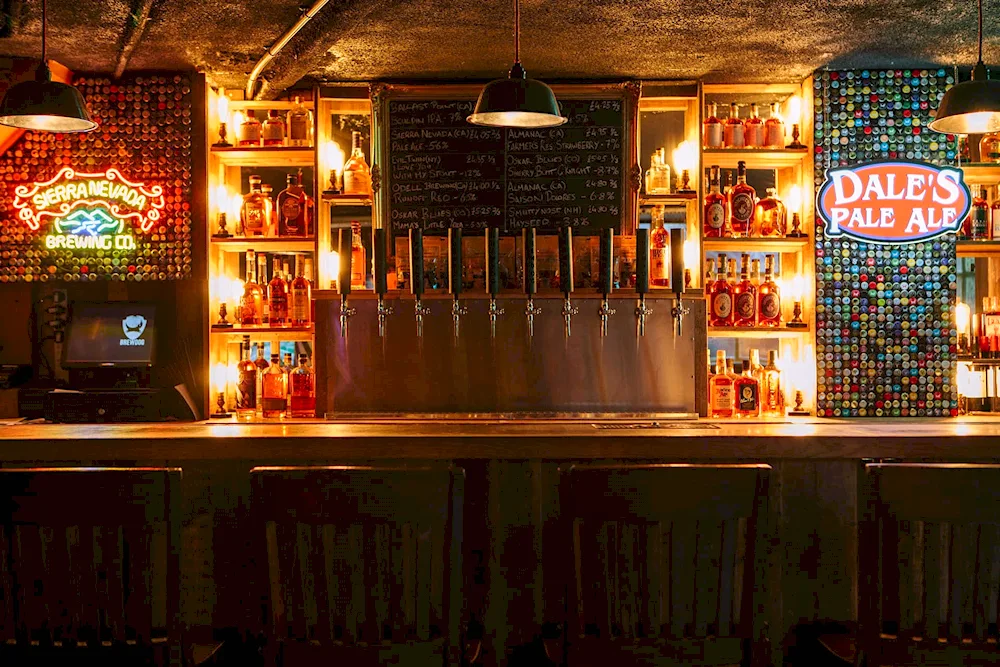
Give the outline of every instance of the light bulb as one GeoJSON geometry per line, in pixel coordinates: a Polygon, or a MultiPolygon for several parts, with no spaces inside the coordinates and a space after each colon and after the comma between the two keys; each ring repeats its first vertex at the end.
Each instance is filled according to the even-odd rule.
{"type": "Polygon", "coordinates": [[[800,185],[792,185],[787,198],[787,212],[790,214],[797,213],[801,214],[802,198],[802,190],[800,185]]]}
{"type": "Polygon", "coordinates": [[[959,335],[966,335],[969,331],[969,323],[971,315],[971,311],[970,306],[961,301],[956,304],[955,311],[955,318],[957,331],[959,335]]]}
{"type": "Polygon", "coordinates": [[[800,96],[794,94],[789,101],[789,114],[791,123],[801,123],[801,106],[802,104],[800,96]]]}
{"type": "Polygon", "coordinates": [[[226,94],[225,89],[220,87],[218,92],[217,105],[217,109],[218,119],[220,123],[228,122],[229,118],[229,99],[226,94]]]}

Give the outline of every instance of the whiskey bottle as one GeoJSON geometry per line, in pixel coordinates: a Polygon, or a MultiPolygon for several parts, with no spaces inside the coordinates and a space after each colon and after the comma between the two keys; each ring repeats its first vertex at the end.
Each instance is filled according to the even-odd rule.
{"type": "Polygon", "coordinates": [[[706,259],[706,270],[705,274],[704,283],[706,289],[710,289],[710,288],[714,282],[715,266],[715,259],[706,259]]]}
{"type": "Polygon", "coordinates": [[[759,383],[762,382],[762,373],[763,367],[760,363],[760,357],[758,349],[755,348],[750,350],[750,368],[751,374],[759,383]]]}
{"type": "Polygon", "coordinates": [[[262,298],[263,310],[262,319],[265,324],[269,322],[269,301],[267,288],[270,282],[267,275],[267,261],[264,254],[257,254],[257,279],[262,291],[262,298]]]}
{"type": "Polygon", "coordinates": [[[997,189],[996,195],[990,207],[990,220],[991,240],[1000,240],[1000,186],[997,189]]]}
{"type": "Polygon", "coordinates": [[[648,196],[654,194],[657,175],[657,162],[659,158],[659,150],[652,152],[650,159],[650,164],[646,171],[644,180],[645,192],[648,196]]]}
{"type": "Polygon", "coordinates": [[[671,190],[671,175],[670,168],[666,160],[665,149],[661,147],[657,151],[656,171],[654,181],[653,195],[663,195],[670,194],[671,190]]]}
{"type": "Polygon", "coordinates": [[[989,163],[1000,163],[1000,132],[991,132],[983,135],[979,145],[980,151],[980,162],[989,163]]]}
{"type": "Polygon", "coordinates": [[[244,147],[258,147],[261,143],[261,123],[256,119],[254,110],[247,110],[245,117],[239,128],[238,139],[239,146],[244,147]]]}
{"type": "Polygon", "coordinates": [[[669,252],[669,234],[663,225],[663,207],[655,206],[652,218],[653,229],[650,235],[650,244],[649,281],[651,286],[660,287],[670,287],[669,252]]]}
{"type": "Polygon", "coordinates": [[[973,197],[971,210],[969,215],[971,222],[969,236],[970,240],[986,240],[990,238],[989,219],[989,207],[983,195],[983,187],[977,184],[973,184],[970,189],[973,197]]]}
{"type": "Polygon", "coordinates": [[[276,257],[273,262],[272,278],[268,285],[269,323],[270,327],[280,327],[288,324],[289,314],[289,301],[288,286],[282,275],[280,264],[280,260],[276,257]]]}
{"type": "Polygon", "coordinates": [[[754,378],[752,372],[751,362],[748,358],[742,364],[739,375],[734,380],[735,411],[738,418],[749,418],[758,417],[760,413],[760,393],[758,380],[754,378]]]}
{"type": "Polygon", "coordinates": [[[780,327],[782,316],[779,289],[773,278],[774,256],[769,254],[765,256],[765,270],[763,282],[759,286],[758,325],[764,327],[780,327]]]}
{"type": "Polygon", "coordinates": [[[263,146],[283,146],[285,142],[285,122],[278,116],[278,111],[273,109],[269,111],[267,119],[261,125],[261,136],[263,146]]]}
{"type": "Polygon", "coordinates": [[[257,401],[257,368],[250,359],[250,336],[245,335],[241,347],[241,357],[237,368],[236,409],[237,420],[252,420],[256,413],[257,401]]]}
{"type": "Polygon", "coordinates": [[[297,96],[294,99],[294,107],[286,114],[287,135],[288,139],[287,142],[288,146],[312,146],[313,142],[314,123],[313,122],[313,113],[301,103],[301,98],[297,96]]]}
{"type": "Polygon", "coordinates": [[[290,373],[290,395],[289,416],[294,417],[315,417],[315,379],[313,371],[308,365],[308,355],[300,354],[298,358],[298,367],[290,373]]]}
{"type": "Polygon", "coordinates": [[[783,202],[779,199],[775,188],[767,188],[767,196],[758,202],[755,211],[754,222],[751,236],[770,237],[784,237],[787,232],[787,212],[783,202]]]}
{"type": "Polygon", "coordinates": [[[243,295],[240,304],[240,321],[242,325],[247,326],[261,325],[263,321],[263,290],[256,281],[256,272],[255,251],[249,248],[246,252],[246,278],[243,295]]]}
{"type": "Polygon", "coordinates": [[[261,188],[261,192],[266,200],[266,204],[270,212],[270,216],[267,222],[266,236],[272,237],[276,235],[276,213],[274,205],[273,188],[270,184],[262,183],[261,188]]]}
{"type": "Polygon", "coordinates": [[[744,125],[745,145],[748,148],[759,148],[764,146],[764,122],[759,116],[757,103],[752,103],[750,117],[746,120],[744,125]]]}
{"type": "Polygon", "coordinates": [[[737,182],[728,192],[730,215],[730,226],[734,237],[748,237],[755,209],[755,191],[753,187],[747,184],[746,173],[746,166],[744,161],[738,161],[737,182]]]}
{"type": "Polygon", "coordinates": [[[715,327],[732,326],[734,321],[733,310],[733,288],[728,282],[726,273],[727,263],[725,254],[719,254],[717,262],[717,269],[716,280],[712,283],[709,293],[710,312],[709,317],[709,325],[715,327]]]}
{"type": "Polygon", "coordinates": [[[763,381],[761,388],[761,410],[762,416],[773,418],[781,418],[785,415],[781,372],[776,365],[776,351],[768,351],[768,364],[762,370],[763,381]]]}
{"type": "Polygon", "coordinates": [[[310,226],[308,221],[309,207],[308,198],[300,182],[300,174],[287,174],[286,179],[286,188],[278,195],[276,208],[277,214],[277,236],[308,236],[310,226]]]}
{"type": "Polygon", "coordinates": [[[250,192],[243,199],[240,218],[245,237],[267,235],[273,207],[271,198],[264,196],[261,185],[261,177],[257,175],[249,176],[250,192]]]}
{"type": "Polygon", "coordinates": [[[286,413],[288,388],[287,375],[279,363],[279,357],[278,353],[272,353],[270,365],[264,373],[262,380],[262,417],[267,418],[278,418],[286,413]]]}
{"type": "Polygon", "coordinates": [[[291,282],[290,293],[290,322],[292,326],[308,326],[311,321],[311,288],[312,260],[307,258],[302,262],[297,262],[297,267],[305,267],[299,269],[299,275],[291,282]]]}
{"type": "Polygon", "coordinates": [[[768,148],[784,148],[785,144],[785,132],[783,122],[780,116],[779,103],[772,103],[770,109],[770,117],[765,121],[764,140],[764,145],[768,148]]]}
{"type": "Polygon", "coordinates": [[[364,152],[362,148],[362,134],[356,131],[352,133],[352,154],[344,166],[343,175],[343,194],[371,197],[371,173],[368,165],[365,160],[364,152]]]}
{"type": "Polygon", "coordinates": [[[730,114],[726,121],[724,128],[724,144],[726,148],[743,148],[745,145],[745,127],[743,122],[739,118],[738,104],[734,102],[730,104],[730,114]]]}
{"type": "Polygon", "coordinates": [[[366,289],[366,284],[367,271],[366,252],[363,245],[361,234],[361,224],[357,221],[351,221],[352,242],[351,253],[351,285],[352,289],[366,289]]]}
{"type": "Polygon", "coordinates": [[[256,348],[256,357],[254,364],[257,370],[256,386],[257,394],[257,410],[259,413],[262,409],[262,398],[263,394],[262,385],[263,375],[269,366],[265,353],[265,344],[262,342],[258,342],[256,348]]]}
{"type": "Polygon", "coordinates": [[[757,325],[758,288],[750,280],[748,271],[749,267],[749,255],[745,253],[741,257],[741,265],[740,280],[734,288],[734,325],[740,327],[753,327],[757,325]]]}
{"type": "Polygon", "coordinates": [[[717,352],[715,373],[710,380],[709,393],[709,413],[711,418],[733,418],[735,414],[734,378],[726,373],[726,357],[724,349],[717,352]]]}
{"type": "Polygon", "coordinates": [[[717,106],[714,102],[708,105],[708,111],[707,116],[703,124],[703,144],[704,148],[719,148],[723,147],[723,124],[717,116],[717,106]]]}
{"type": "Polygon", "coordinates": [[[292,353],[286,352],[284,354],[280,365],[283,371],[289,373],[293,370],[292,359],[292,353]]]}
{"type": "Polygon", "coordinates": [[[716,238],[726,236],[726,198],[719,191],[719,166],[712,165],[710,172],[710,192],[705,196],[704,207],[704,238],[716,238]]]}

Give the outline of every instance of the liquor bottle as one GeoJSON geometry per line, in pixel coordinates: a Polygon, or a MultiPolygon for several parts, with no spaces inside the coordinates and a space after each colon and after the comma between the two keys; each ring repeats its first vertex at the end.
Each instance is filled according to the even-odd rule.
{"type": "Polygon", "coordinates": [[[760,389],[761,403],[761,412],[762,416],[773,418],[785,417],[784,400],[781,372],[776,365],[776,351],[768,351],[768,364],[762,370],[763,381],[760,389]]]}
{"type": "Polygon", "coordinates": [[[261,143],[261,123],[256,119],[254,110],[247,110],[244,120],[240,126],[238,134],[238,144],[242,147],[258,147],[261,143]]]}
{"type": "Polygon", "coordinates": [[[293,369],[292,360],[292,353],[287,352],[283,354],[282,360],[280,366],[286,373],[290,373],[293,369]]]}
{"type": "Polygon", "coordinates": [[[752,285],[759,288],[760,284],[760,260],[756,259],[751,260],[751,265],[750,280],[752,285]]]}
{"type": "Polygon", "coordinates": [[[301,98],[297,96],[294,99],[294,107],[286,114],[287,136],[287,146],[311,146],[313,142],[314,123],[313,122],[313,113],[301,103],[301,98]]]}
{"type": "Polygon", "coordinates": [[[727,263],[725,254],[719,254],[717,262],[717,272],[715,281],[711,284],[709,295],[710,310],[709,319],[710,326],[732,326],[734,321],[733,312],[733,288],[729,283],[726,276],[726,269],[727,263]]]}
{"type": "Polygon", "coordinates": [[[264,254],[257,254],[257,274],[258,282],[261,287],[262,293],[262,297],[263,311],[262,315],[263,323],[268,323],[270,313],[268,293],[267,288],[270,282],[267,275],[267,261],[264,254]]]}
{"type": "Polygon", "coordinates": [[[644,186],[645,184],[645,192],[648,196],[654,194],[654,189],[656,184],[657,172],[657,162],[659,158],[659,150],[652,152],[650,159],[650,165],[645,173],[644,186]]]}
{"type": "Polygon", "coordinates": [[[703,125],[704,130],[703,137],[703,144],[704,148],[719,148],[723,147],[723,124],[717,116],[717,106],[714,102],[708,105],[708,113],[703,125]]]}
{"type": "Polygon", "coordinates": [[[709,415],[714,418],[731,418],[735,416],[734,378],[726,373],[726,356],[724,350],[717,350],[715,374],[711,378],[709,389],[709,415]]]}
{"type": "Polygon", "coordinates": [[[753,229],[751,235],[763,237],[784,237],[787,232],[787,212],[783,202],[779,199],[775,188],[766,188],[767,196],[758,202],[755,211],[753,229]]]}
{"type": "Polygon", "coordinates": [[[740,280],[734,288],[734,325],[740,327],[753,327],[757,324],[758,289],[749,279],[749,255],[745,253],[741,255],[741,263],[740,280]]]}
{"type": "Polygon", "coordinates": [[[983,135],[979,145],[980,151],[980,161],[986,163],[1000,163],[1000,132],[992,132],[983,135]]]}
{"type": "Polygon", "coordinates": [[[261,186],[261,177],[257,175],[249,176],[250,192],[243,197],[243,203],[241,209],[241,225],[245,236],[267,236],[269,225],[272,215],[273,204],[270,198],[264,196],[261,186]]]}
{"type": "Polygon", "coordinates": [[[726,236],[726,197],[719,192],[719,166],[712,165],[710,172],[710,192],[705,196],[704,205],[704,238],[714,238],[726,236]]]}
{"type": "Polygon", "coordinates": [[[289,288],[282,275],[280,264],[280,260],[276,257],[273,262],[272,278],[268,285],[269,323],[270,327],[280,327],[288,324],[289,316],[289,288]]]}
{"type": "Polygon", "coordinates": [[[270,215],[267,224],[266,236],[271,237],[276,236],[276,213],[274,205],[273,188],[270,184],[262,183],[261,188],[261,192],[267,201],[266,203],[270,211],[270,215]]]}
{"type": "Polygon", "coordinates": [[[351,253],[351,289],[366,289],[366,284],[367,271],[366,252],[363,245],[361,233],[361,224],[357,221],[351,221],[352,242],[351,253]]]}
{"type": "Polygon", "coordinates": [[[784,148],[785,144],[785,133],[783,121],[780,116],[779,103],[772,103],[770,109],[770,117],[765,121],[764,142],[765,147],[770,148],[784,148]]]}
{"type": "Polygon", "coordinates": [[[286,130],[284,121],[278,116],[278,111],[273,109],[269,111],[267,119],[261,125],[261,135],[263,146],[284,146],[286,130]]]}
{"type": "Polygon", "coordinates": [[[759,116],[757,103],[751,103],[751,115],[744,124],[745,146],[749,148],[759,148],[764,146],[764,122],[759,116]]]}
{"type": "Polygon", "coordinates": [[[665,149],[662,147],[657,150],[658,158],[656,162],[656,172],[654,182],[654,189],[652,194],[657,195],[671,194],[671,175],[670,168],[666,160],[665,149]]]}
{"type": "Polygon", "coordinates": [[[758,380],[753,377],[751,365],[751,361],[748,359],[743,362],[739,375],[735,377],[733,388],[735,399],[735,409],[737,418],[749,418],[758,417],[760,413],[760,393],[758,380]]]}
{"type": "Polygon", "coordinates": [[[763,281],[759,286],[758,325],[764,327],[778,327],[781,323],[781,314],[780,291],[773,278],[773,255],[765,255],[765,272],[763,281]]]}
{"type": "Polygon", "coordinates": [[[758,380],[758,383],[762,382],[762,373],[763,367],[760,363],[760,357],[758,349],[755,348],[750,350],[750,365],[751,375],[758,380]]]}
{"type": "Polygon", "coordinates": [[[990,222],[991,236],[992,240],[1000,240],[1000,187],[998,187],[995,197],[990,208],[990,222]]]}
{"type": "Polygon", "coordinates": [[[727,278],[730,285],[735,289],[735,285],[737,284],[737,278],[738,276],[736,266],[736,259],[730,258],[727,262],[727,278]]]}
{"type": "Polygon", "coordinates": [[[256,386],[257,394],[257,409],[259,413],[262,409],[262,400],[263,394],[262,385],[263,375],[269,366],[265,353],[265,344],[258,341],[256,357],[254,364],[257,370],[256,386]]]}
{"type": "Polygon", "coordinates": [[[669,234],[663,225],[663,207],[657,206],[654,210],[652,223],[653,227],[650,237],[649,281],[651,286],[660,287],[670,287],[669,248],[669,234]]]}
{"type": "Polygon", "coordinates": [[[267,418],[275,418],[280,417],[286,412],[288,390],[287,375],[280,366],[278,353],[272,353],[270,365],[264,373],[262,380],[262,417],[267,418]]]}
{"type": "Polygon", "coordinates": [[[743,122],[739,118],[738,106],[736,102],[730,103],[730,114],[726,121],[724,128],[724,144],[726,148],[743,148],[745,145],[745,127],[743,122]]]}
{"type": "Polygon", "coordinates": [[[238,420],[250,420],[256,415],[257,399],[257,369],[250,357],[250,337],[245,335],[241,347],[241,357],[238,366],[236,394],[236,414],[238,420]]]}
{"type": "Polygon", "coordinates": [[[277,214],[277,236],[305,236],[309,234],[309,226],[308,215],[309,211],[308,198],[300,182],[300,174],[287,174],[286,179],[286,188],[278,195],[276,208],[277,214]]]}
{"type": "Polygon", "coordinates": [[[315,417],[315,377],[313,371],[308,365],[308,355],[300,354],[298,358],[298,366],[290,375],[290,395],[289,416],[294,417],[315,417]]]}
{"type": "Polygon", "coordinates": [[[738,161],[737,182],[729,191],[728,196],[730,215],[730,226],[734,237],[745,237],[749,235],[755,208],[755,200],[756,194],[754,188],[746,183],[746,166],[744,161],[738,161]]]}
{"type": "Polygon", "coordinates": [[[308,326],[311,321],[311,290],[312,260],[308,258],[296,265],[300,267],[305,266],[299,269],[299,275],[291,282],[290,295],[290,322],[292,326],[308,326]]]}
{"type": "Polygon", "coordinates": [[[983,195],[983,189],[981,185],[975,184],[970,187],[973,196],[972,205],[969,216],[971,220],[969,236],[970,240],[986,240],[990,238],[989,219],[989,207],[983,195]]]}
{"type": "Polygon", "coordinates": [[[706,259],[706,269],[704,283],[706,289],[710,288],[714,282],[715,266],[715,259],[706,259]]]}
{"type": "Polygon", "coordinates": [[[255,251],[249,248],[246,252],[246,278],[243,295],[240,304],[240,323],[245,326],[261,325],[263,321],[263,291],[256,279],[256,272],[255,251]]]}
{"type": "Polygon", "coordinates": [[[369,166],[366,162],[362,146],[362,134],[356,131],[352,133],[352,152],[343,170],[343,193],[348,195],[371,196],[371,175],[369,166]]]}

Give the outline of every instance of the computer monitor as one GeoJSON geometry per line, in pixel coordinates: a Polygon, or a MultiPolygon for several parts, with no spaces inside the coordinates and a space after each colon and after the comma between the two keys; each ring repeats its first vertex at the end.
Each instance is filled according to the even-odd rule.
{"type": "Polygon", "coordinates": [[[72,306],[63,362],[65,368],[147,368],[153,366],[156,350],[156,308],[154,304],[129,302],[83,303],[78,302],[72,306]]]}

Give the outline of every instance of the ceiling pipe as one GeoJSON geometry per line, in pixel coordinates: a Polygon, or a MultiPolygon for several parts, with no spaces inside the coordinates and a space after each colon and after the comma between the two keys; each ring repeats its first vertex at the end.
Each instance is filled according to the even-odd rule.
{"type": "Polygon", "coordinates": [[[268,48],[265,54],[254,66],[249,76],[245,90],[245,99],[250,100],[255,98],[254,90],[260,76],[266,68],[291,39],[328,4],[329,0],[316,0],[310,8],[299,18],[297,22],[276,41],[272,46],[268,48]]]}

